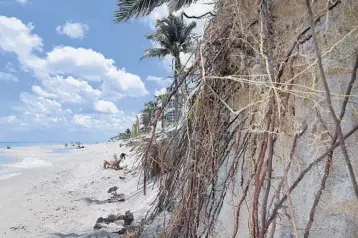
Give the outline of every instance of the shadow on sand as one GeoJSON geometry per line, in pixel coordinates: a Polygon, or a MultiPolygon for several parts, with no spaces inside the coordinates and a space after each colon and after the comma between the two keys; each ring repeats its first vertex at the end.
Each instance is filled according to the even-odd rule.
{"type": "Polygon", "coordinates": [[[114,238],[118,238],[122,237],[118,234],[109,232],[102,230],[98,230],[100,231],[96,231],[89,233],[82,234],[70,233],[67,234],[63,233],[53,233],[53,235],[54,235],[61,238],[88,238],[105,237],[114,238]]]}
{"type": "Polygon", "coordinates": [[[105,203],[109,203],[111,202],[110,199],[102,200],[88,198],[84,198],[84,200],[88,203],[94,203],[98,205],[105,204],[105,203]]]}

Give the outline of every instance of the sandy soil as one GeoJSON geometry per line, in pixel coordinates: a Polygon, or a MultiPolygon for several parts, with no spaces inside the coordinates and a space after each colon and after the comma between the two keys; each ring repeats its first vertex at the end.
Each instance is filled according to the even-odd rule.
{"type": "Polygon", "coordinates": [[[110,214],[122,214],[129,209],[133,213],[136,223],[144,216],[150,204],[155,197],[156,191],[152,190],[152,186],[148,187],[149,193],[145,198],[141,188],[137,188],[139,173],[133,166],[136,159],[128,146],[119,148],[118,143],[88,145],[83,149],[79,150],[75,149],[70,152],[61,154],[49,153],[55,147],[33,147],[14,149],[10,152],[2,150],[0,154],[8,153],[19,158],[28,158],[23,162],[19,161],[15,165],[22,174],[6,179],[0,180],[0,237],[69,237],[88,236],[92,238],[93,228],[98,217],[105,217],[110,214]],[[102,167],[103,159],[111,160],[114,153],[122,153],[127,153],[128,157],[122,165],[127,165],[126,169],[119,171],[109,169],[105,170],[102,167]],[[111,186],[119,186],[118,193],[125,193],[125,202],[111,203],[106,202],[110,195],[107,191],[111,186]],[[32,161],[37,160],[32,166],[24,166],[32,161]]]}

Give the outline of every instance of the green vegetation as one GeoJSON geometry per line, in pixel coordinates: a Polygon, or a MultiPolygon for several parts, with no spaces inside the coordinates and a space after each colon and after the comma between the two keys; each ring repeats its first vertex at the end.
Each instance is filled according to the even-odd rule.
{"type": "Polygon", "coordinates": [[[115,12],[114,17],[114,21],[118,23],[129,20],[131,18],[135,18],[140,16],[144,16],[150,14],[155,8],[167,3],[171,11],[175,11],[181,9],[182,7],[190,4],[196,2],[196,0],[118,0],[117,3],[118,8],[115,12]]]}
{"type": "Polygon", "coordinates": [[[150,101],[146,103],[145,102],[144,108],[142,112],[143,113],[142,116],[143,124],[145,129],[150,128],[151,125],[155,117],[155,113],[157,109],[157,102],[150,101]]]}
{"type": "MultiPolygon", "coordinates": [[[[188,24],[185,23],[183,17],[179,16],[169,15],[168,17],[157,21],[156,26],[156,31],[152,34],[146,35],[147,39],[151,40],[157,43],[160,47],[154,48],[146,49],[144,54],[141,59],[146,58],[152,58],[154,57],[163,58],[168,55],[172,56],[174,60],[174,84],[176,89],[178,86],[178,77],[182,70],[182,65],[180,59],[180,53],[187,53],[191,51],[193,43],[192,36],[192,32],[196,25],[195,21],[188,24]]],[[[179,90],[177,90],[175,98],[175,115],[177,122],[179,118],[179,90]]],[[[182,95],[184,94],[184,90],[181,91],[182,95]]]]}

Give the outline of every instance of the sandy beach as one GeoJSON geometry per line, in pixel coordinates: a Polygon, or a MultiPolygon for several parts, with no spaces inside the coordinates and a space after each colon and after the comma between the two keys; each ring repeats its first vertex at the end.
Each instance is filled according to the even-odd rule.
{"type": "Polygon", "coordinates": [[[84,149],[75,149],[58,153],[65,146],[42,146],[14,148],[10,150],[1,149],[0,154],[16,158],[16,162],[4,165],[13,170],[12,174],[2,175],[0,182],[0,237],[95,237],[93,228],[98,217],[105,217],[110,214],[123,214],[129,209],[134,215],[134,222],[138,222],[144,217],[151,202],[155,199],[156,191],[148,187],[148,195],[144,196],[141,188],[138,184],[139,172],[134,165],[136,158],[127,146],[119,147],[119,142],[114,143],[86,145],[84,149]],[[122,170],[103,169],[103,160],[113,160],[113,153],[127,153],[127,159],[121,164],[127,167],[122,170]],[[114,186],[118,187],[117,193],[122,193],[126,196],[124,202],[107,203],[109,195],[108,189],[114,186]]]}

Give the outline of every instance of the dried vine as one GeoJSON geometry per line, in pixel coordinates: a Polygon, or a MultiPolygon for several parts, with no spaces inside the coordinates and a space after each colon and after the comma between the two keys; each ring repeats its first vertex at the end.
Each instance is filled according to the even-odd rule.
{"type": "MultiPolygon", "coordinates": [[[[349,145],[345,141],[358,130],[358,125],[347,124],[343,119],[350,107],[358,64],[358,55],[356,55],[351,79],[343,96],[329,87],[324,57],[329,57],[333,50],[340,51],[340,46],[356,28],[352,27],[348,34],[342,35],[331,47],[319,42],[321,36],[315,27],[330,12],[343,11],[345,7],[340,1],[324,3],[316,0],[314,9],[320,9],[314,17],[309,0],[304,7],[298,4],[293,15],[299,19],[290,26],[284,24],[278,11],[285,8],[282,1],[261,0],[259,5],[252,6],[249,1],[222,0],[217,3],[216,12],[206,30],[203,41],[198,48],[195,63],[181,78],[180,84],[189,76],[196,85],[187,100],[187,113],[180,127],[163,150],[162,158],[153,161],[170,161],[160,179],[161,188],[154,206],[151,219],[163,211],[170,211],[170,220],[162,233],[163,237],[213,237],[218,230],[218,220],[223,219],[222,208],[229,205],[227,201],[232,197],[233,225],[230,236],[235,237],[242,232],[253,237],[275,237],[279,229],[287,229],[297,237],[309,237],[321,198],[327,188],[333,163],[337,157],[342,155],[347,166],[354,194],[358,197],[358,188],[354,173],[353,159],[348,156],[349,145]],[[306,177],[313,170],[324,171],[307,215],[303,214],[297,205],[300,195],[299,185],[311,181],[306,177]],[[313,123],[300,118],[295,107],[297,101],[303,103],[318,118],[317,123],[325,131],[315,136],[313,123]],[[304,157],[306,166],[301,168],[297,165],[300,157],[304,157]],[[340,107],[340,115],[336,115],[334,107],[338,103],[340,107]],[[305,227],[297,227],[308,216],[305,227]],[[350,130],[344,134],[342,130],[343,125],[350,130]],[[328,116],[334,123],[334,129],[329,123],[328,116]],[[317,74],[321,80],[322,85],[316,81],[317,74]],[[285,39],[284,34],[288,34],[291,40],[285,39]],[[329,136],[327,140],[320,139],[325,135],[329,136]],[[342,154],[335,150],[341,148],[342,154]],[[313,153],[309,149],[314,150],[319,156],[313,153]],[[240,227],[244,222],[249,225],[240,227]],[[282,220],[279,224],[278,217],[282,220]]],[[[155,140],[154,131],[143,155],[144,165],[148,162],[150,148],[155,140]]]]}

